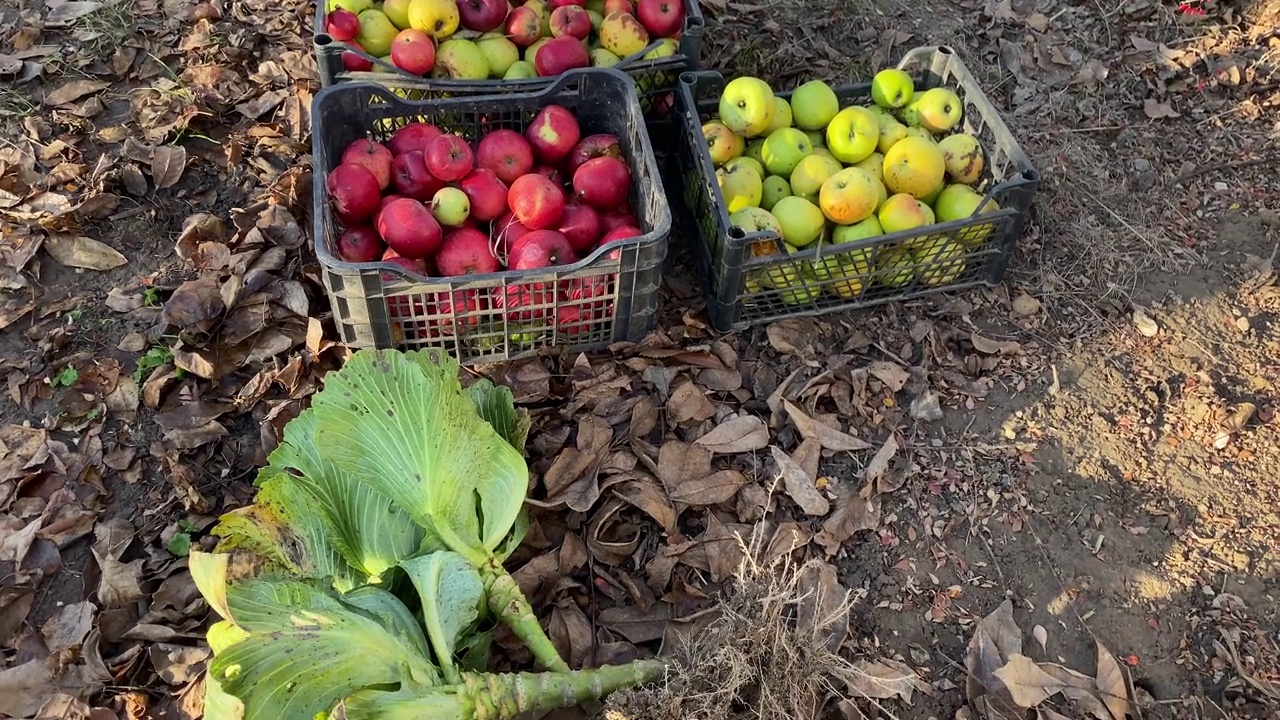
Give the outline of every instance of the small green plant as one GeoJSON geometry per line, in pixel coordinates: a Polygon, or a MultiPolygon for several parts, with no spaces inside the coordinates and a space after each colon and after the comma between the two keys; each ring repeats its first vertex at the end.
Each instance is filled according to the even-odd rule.
{"type": "Polygon", "coordinates": [[[69,387],[75,384],[79,378],[78,370],[75,367],[68,365],[56,375],[50,377],[50,384],[54,387],[69,387]]]}
{"type": "Polygon", "coordinates": [[[522,451],[529,426],[527,414],[516,411],[511,391],[482,380],[462,389],[457,362],[436,352],[361,351],[329,376],[309,408],[285,426],[284,438],[254,482],[260,489],[253,505],[224,514],[212,531],[220,540],[213,554],[191,549],[188,563],[198,588],[221,618],[207,633],[214,654],[206,680],[206,720],[302,718],[465,720],[501,720],[600,698],[616,690],[658,679],[667,665],[653,660],[572,672],[539,624],[530,604],[502,563],[521,542],[527,525],[523,505],[529,477],[522,451]],[[527,645],[546,673],[484,673],[495,620],[506,625],[527,645]]]}
{"type": "Polygon", "coordinates": [[[162,303],[158,289],[154,287],[148,287],[144,289],[143,298],[144,306],[153,307],[160,306],[162,303]]]}
{"type": "Polygon", "coordinates": [[[161,346],[152,346],[139,359],[133,376],[135,381],[140,384],[157,368],[172,362],[173,356],[170,348],[161,346]]]}
{"type": "Polygon", "coordinates": [[[169,541],[166,546],[169,552],[180,557],[189,555],[192,544],[192,534],[198,529],[186,519],[178,520],[178,530],[169,541]]]}

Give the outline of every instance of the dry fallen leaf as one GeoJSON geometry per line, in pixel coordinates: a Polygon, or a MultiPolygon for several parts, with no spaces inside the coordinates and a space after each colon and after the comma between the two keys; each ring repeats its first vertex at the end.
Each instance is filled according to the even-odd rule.
{"type": "Polygon", "coordinates": [[[1021,345],[1013,341],[999,341],[988,338],[975,332],[970,335],[970,340],[976,350],[982,354],[1009,356],[1021,353],[1021,345]]]}
{"type": "Polygon", "coordinates": [[[61,106],[69,104],[85,96],[98,92],[111,86],[112,82],[83,79],[79,79],[63,84],[45,96],[44,103],[53,106],[61,106]]]}
{"type": "Polygon", "coordinates": [[[1114,657],[1101,641],[1095,639],[1097,656],[1097,687],[1102,700],[1113,717],[1120,720],[1133,711],[1130,699],[1130,693],[1122,669],[1114,657]]]}
{"type": "Polygon", "coordinates": [[[187,161],[187,152],[182,146],[162,145],[154,148],[151,160],[150,171],[157,189],[165,189],[173,186],[179,181],[185,169],[187,161]]]}
{"type": "Polygon", "coordinates": [[[54,234],[48,237],[43,246],[53,259],[64,266],[101,271],[110,270],[128,263],[128,259],[119,252],[105,244],[87,237],[71,235],[54,234]]]}
{"type": "Polygon", "coordinates": [[[1003,682],[1015,704],[1024,709],[1033,708],[1051,696],[1063,690],[1064,684],[1041,669],[1037,663],[1026,656],[1018,654],[1009,657],[1007,663],[994,671],[994,675],[1003,682]]]}
{"type": "Polygon", "coordinates": [[[769,445],[769,430],[761,419],[752,415],[743,414],[719,425],[710,432],[696,440],[694,444],[708,449],[717,454],[735,454],[759,450],[769,445]]]}
{"type": "Polygon", "coordinates": [[[1172,108],[1170,104],[1166,102],[1159,102],[1154,97],[1149,97],[1144,100],[1143,108],[1144,114],[1150,119],[1175,118],[1182,115],[1172,108]]]}
{"type": "Polygon", "coordinates": [[[856,697],[883,699],[899,697],[910,704],[914,690],[928,693],[929,687],[907,664],[891,659],[883,659],[875,661],[860,660],[854,663],[853,671],[846,681],[850,694],[856,697]]]}
{"type": "Polygon", "coordinates": [[[824,516],[830,511],[830,503],[815,486],[815,479],[810,477],[800,465],[777,446],[770,446],[771,453],[787,493],[806,514],[813,516],[824,516]]]}
{"type": "Polygon", "coordinates": [[[813,418],[789,400],[783,398],[784,406],[800,434],[805,438],[812,438],[817,440],[825,449],[835,451],[853,451],[870,449],[874,447],[869,443],[832,427],[813,418]]]}
{"type": "Polygon", "coordinates": [[[1033,637],[1038,642],[1042,649],[1042,651],[1046,651],[1047,637],[1047,630],[1042,626],[1038,624],[1033,627],[1033,637]]]}

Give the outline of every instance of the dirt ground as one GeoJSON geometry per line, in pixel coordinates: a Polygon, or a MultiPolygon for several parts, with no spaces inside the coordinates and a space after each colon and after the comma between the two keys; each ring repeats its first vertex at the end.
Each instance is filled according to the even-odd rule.
{"type": "MultiPolygon", "coordinates": [[[[812,556],[829,558],[855,601],[846,652],[899,661],[918,672],[928,692],[845,706],[845,717],[956,718],[967,716],[966,652],[977,623],[1008,598],[1028,656],[1093,674],[1100,642],[1128,668],[1142,716],[1160,718],[1280,718],[1280,172],[1280,4],[1276,0],[1096,3],[1004,0],[790,0],[762,3],[709,0],[705,66],[764,78],[783,91],[806,79],[863,80],[916,45],[949,44],[973,70],[1044,178],[1007,281],[993,288],[713,336],[683,250],[672,250],[660,341],[617,361],[545,358],[542,365],[493,369],[536,411],[529,456],[548,510],[519,560],[522,586],[551,610],[552,637],[584,663],[604,637],[653,650],[665,634],[604,610],[576,636],[577,592],[613,586],[616,605],[690,616],[713,602],[721,579],[712,550],[675,568],[679,552],[751,517],[745,491],[662,533],[644,514],[603,530],[623,501],[555,502],[549,478],[581,411],[604,416],[598,387],[626,388],[633,407],[664,409],[663,428],[611,442],[662,478],[662,442],[691,440],[738,410],[770,419],[772,441],[794,450],[801,436],[766,399],[784,390],[875,446],[868,452],[823,451],[816,473],[837,508],[891,440],[889,489],[874,494],[843,539],[821,549],[819,522],[787,505],[769,522],[796,531],[812,556]],[[564,571],[569,535],[593,562],[556,586],[541,559],[555,556],[564,571]],[[688,377],[712,400],[705,416],[673,402],[688,377]],[[664,582],[656,583],[654,561],[671,555],[664,582]]],[[[199,717],[206,612],[182,560],[220,513],[249,501],[254,470],[340,355],[310,249],[309,106],[318,85],[310,48],[310,7],[284,8],[258,0],[23,1],[0,8],[0,375],[7,377],[0,412],[0,689],[39,699],[3,704],[0,717],[88,717],[199,717]]],[[[735,455],[728,466],[763,485],[768,453],[735,455]]],[[[1085,714],[1065,702],[1052,707],[1070,718],[1085,714]]]]}

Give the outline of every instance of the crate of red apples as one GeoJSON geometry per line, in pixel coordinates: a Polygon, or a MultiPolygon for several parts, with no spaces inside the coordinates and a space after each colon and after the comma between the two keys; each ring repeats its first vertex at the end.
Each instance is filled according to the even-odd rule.
{"type": "Polygon", "coordinates": [[[586,350],[639,339],[653,327],[672,218],[631,80],[616,69],[587,69],[568,72],[538,92],[407,102],[376,83],[351,83],[321,89],[313,103],[315,242],[340,337],[351,347],[443,348],[467,364],[512,359],[551,345],[586,350]]]}
{"type": "Polygon", "coordinates": [[[696,0],[383,0],[318,0],[315,21],[315,44],[322,85],[365,81],[388,85],[403,97],[414,99],[535,90],[566,70],[590,67],[614,67],[627,73],[636,81],[642,110],[650,120],[668,122],[679,72],[698,69],[705,22],[696,0]]]}

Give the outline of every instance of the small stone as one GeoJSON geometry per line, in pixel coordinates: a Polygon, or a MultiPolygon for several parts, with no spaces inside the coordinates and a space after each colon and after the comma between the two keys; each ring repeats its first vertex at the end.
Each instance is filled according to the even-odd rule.
{"type": "Polygon", "coordinates": [[[1228,187],[1227,183],[1220,181],[1216,181],[1214,184],[1214,190],[1221,192],[1228,190],[1229,185],[1228,187]]]}
{"type": "Polygon", "coordinates": [[[132,332],[123,337],[117,346],[119,350],[126,352],[135,353],[142,352],[147,346],[147,339],[143,334],[136,332],[132,332]]]}
{"type": "Polygon", "coordinates": [[[1234,322],[1235,327],[1242,332],[1247,332],[1250,328],[1250,324],[1248,318],[1242,316],[1237,318],[1234,322]]]}
{"type": "Polygon", "coordinates": [[[1153,337],[1159,333],[1159,326],[1145,311],[1139,308],[1135,308],[1132,314],[1132,319],[1139,333],[1146,337],[1153,337]]]}
{"type": "Polygon", "coordinates": [[[1012,309],[1014,314],[1020,316],[1030,316],[1038,313],[1041,308],[1041,303],[1035,298],[1027,294],[1023,293],[1016,296],[1012,302],[1012,309]]]}

